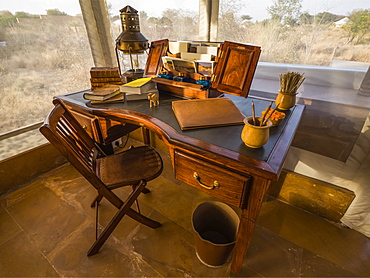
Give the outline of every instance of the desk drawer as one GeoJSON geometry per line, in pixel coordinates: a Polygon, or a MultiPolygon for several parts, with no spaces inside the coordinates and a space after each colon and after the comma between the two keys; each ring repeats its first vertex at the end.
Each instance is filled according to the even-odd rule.
{"type": "Polygon", "coordinates": [[[70,110],[73,115],[84,129],[85,129],[90,136],[94,138],[93,136],[93,132],[92,123],[93,118],[77,112],[76,111],[72,111],[70,110]]]}
{"type": "Polygon", "coordinates": [[[250,177],[239,174],[218,164],[210,163],[194,156],[176,150],[174,162],[175,174],[176,179],[195,187],[213,196],[222,200],[231,205],[239,207],[243,207],[244,203],[244,196],[250,177]]]}

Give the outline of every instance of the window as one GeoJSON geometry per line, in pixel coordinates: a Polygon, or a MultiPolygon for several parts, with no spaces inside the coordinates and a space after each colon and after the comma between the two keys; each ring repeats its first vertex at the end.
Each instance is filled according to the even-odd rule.
{"type": "MultiPolygon", "coordinates": [[[[346,1],[339,3],[325,1],[299,0],[263,1],[251,3],[247,1],[235,0],[219,0],[218,42],[227,40],[243,43],[251,43],[262,46],[262,50],[260,61],[264,62],[359,68],[366,69],[370,63],[370,11],[363,1],[346,1]]],[[[185,1],[124,1],[124,5],[130,5],[140,12],[141,31],[150,41],[165,38],[172,40],[198,40],[198,19],[199,0],[185,1]]],[[[123,1],[109,1],[111,15],[119,20],[120,5],[123,1]]]]}
{"type": "MultiPolygon", "coordinates": [[[[12,3],[4,4],[0,13],[0,62],[0,113],[1,117],[0,126],[0,134],[43,120],[52,107],[52,96],[89,88],[89,70],[93,63],[82,17],[78,9],[74,15],[68,15],[63,11],[63,7],[43,6],[41,1],[34,1],[34,6],[42,6],[32,13],[32,6],[24,6],[31,10],[22,10],[23,6],[14,8],[12,3]]],[[[78,0],[74,0],[73,5],[79,9],[78,0]]],[[[72,5],[70,0],[68,5],[72,5]]],[[[27,1],[23,1],[25,5],[27,1]]]]}
{"type": "Polygon", "coordinates": [[[140,29],[144,36],[150,41],[162,39],[176,40],[198,40],[198,8],[199,4],[198,0],[183,1],[179,0],[167,1],[115,1],[107,0],[108,7],[113,23],[113,37],[116,38],[122,30],[119,15],[121,9],[128,5],[137,10],[140,18],[140,29]]]}
{"type": "Polygon", "coordinates": [[[370,26],[370,9],[361,1],[343,2],[329,9],[322,1],[290,0],[282,0],[280,1],[268,1],[269,4],[262,8],[261,6],[265,1],[261,2],[260,7],[256,2],[254,9],[258,11],[265,11],[264,17],[256,13],[256,18],[244,8],[241,1],[233,1],[235,5],[227,5],[223,0],[220,9],[219,34],[219,40],[231,39],[236,41],[254,43],[263,47],[260,61],[265,62],[327,66],[361,67],[367,69],[370,62],[370,26]]]}

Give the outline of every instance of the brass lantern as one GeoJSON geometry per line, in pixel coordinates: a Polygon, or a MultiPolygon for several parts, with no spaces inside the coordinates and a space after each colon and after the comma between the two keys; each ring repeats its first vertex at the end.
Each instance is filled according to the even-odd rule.
{"type": "Polygon", "coordinates": [[[119,69],[122,77],[126,77],[127,81],[133,80],[143,76],[143,69],[140,69],[139,62],[139,54],[143,54],[149,47],[148,41],[145,37],[140,31],[140,25],[138,11],[130,6],[127,6],[120,10],[120,14],[122,29],[122,33],[117,37],[116,42],[116,53],[119,69]],[[120,59],[119,51],[124,55],[129,55],[130,65],[130,69],[123,74],[120,63],[120,59]]]}

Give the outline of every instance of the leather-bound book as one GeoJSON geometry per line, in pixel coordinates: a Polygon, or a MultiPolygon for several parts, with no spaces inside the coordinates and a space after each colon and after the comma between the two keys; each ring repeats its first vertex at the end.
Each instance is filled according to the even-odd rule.
{"type": "Polygon", "coordinates": [[[237,125],[242,124],[245,117],[230,98],[209,98],[207,99],[197,99],[173,101],[172,104],[172,108],[182,131],[183,130],[201,128],[230,125],[237,125]]]}

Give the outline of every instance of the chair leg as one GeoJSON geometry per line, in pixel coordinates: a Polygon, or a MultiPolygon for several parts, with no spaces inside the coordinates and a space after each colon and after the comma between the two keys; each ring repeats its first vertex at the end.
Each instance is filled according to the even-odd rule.
{"type": "Polygon", "coordinates": [[[99,194],[98,194],[96,198],[92,201],[91,205],[90,205],[92,208],[95,207],[96,203],[98,205],[103,198],[103,195],[99,194]]]}
{"type": "Polygon", "coordinates": [[[148,188],[143,188],[145,189],[141,192],[144,194],[147,194],[151,192],[148,188]]]}
{"type": "Polygon", "coordinates": [[[139,213],[132,209],[131,209],[127,212],[127,216],[128,216],[140,223],[154,229],[157,228],[161,226],[161,223],[160,223],[149,218],[139,213]]]}
{"type": "Polygon", "coordinates": [[[126,214],[132,214],[131,210],[132,211],[136,212],[135,211],[131,209],[131,207],[142,191],[145,187],[146,186],[146,182],[145,181],[141,181],[134,191],[133,191],[119,210],[106,227],[92,246],[88,252],[87,256],[91,256],[97,253],[110,235],[124,216],[126,214]]]}
{"type": "MultiPolygon", "coordinates": [[[[127,213],[128,216],[140,223],[154,229],[159,227],[162,225],[158,222],[153,220],[130,208],[130,209],[127,213]]],[[[103,198],[103,196],[99,194],[94,200],[91,205],[91,207],[95,207],[96,201],[98,201],[98,205],[103,198]]],[[[150,192],[150,190],[145,187],[142,193],[145,194],[150,192]]]]}
{"type": "Polygon", "coordinates": [[[99,235],[99,225],[98,221],[99,217],[99,212],[98,214],[99,210],[98,205],[99,205],[98,200],[96,200],[95,205],[95,240],[97,240],[99,235]]]}
{"type": "MultiPolygon", "coordinates": [[[[141,214],[139,203],[137,198],[135,201],[136,209],[136,211],[141,214]]],[[[132,190],[134,191],[137,185],[132,185],[132,190]]]]}

